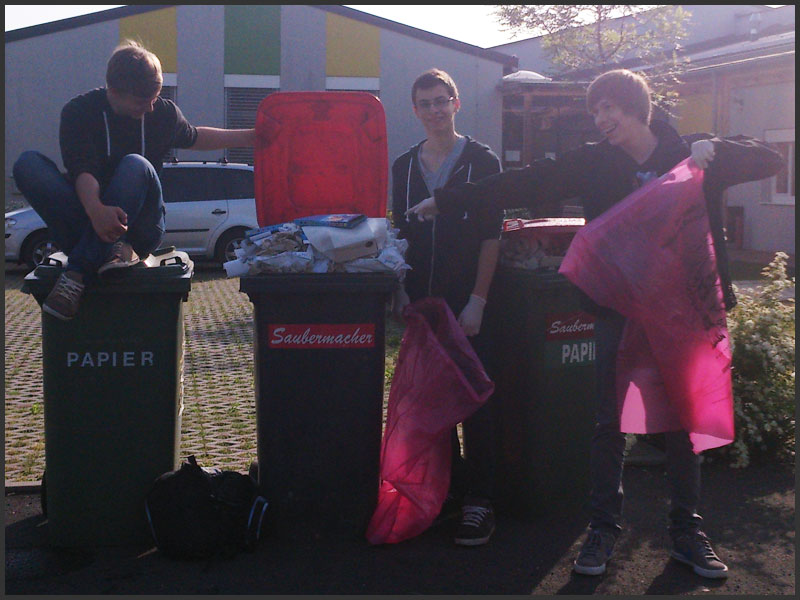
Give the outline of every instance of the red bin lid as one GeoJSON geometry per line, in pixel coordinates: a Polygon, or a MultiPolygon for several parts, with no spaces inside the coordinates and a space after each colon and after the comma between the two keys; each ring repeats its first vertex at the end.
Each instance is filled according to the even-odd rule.
{"type": "Polygon", "coordinates": [[[385,217],[388,183],[388,156],[385,114],[381,103],[374,95],[364,92],[276,92],[264,98],[259,105],[256,122],[255,160],[254,164],[256,209],[259,227],[290,221],[299,217],[322,214],[362,213],[369,217],[385,217]]]}

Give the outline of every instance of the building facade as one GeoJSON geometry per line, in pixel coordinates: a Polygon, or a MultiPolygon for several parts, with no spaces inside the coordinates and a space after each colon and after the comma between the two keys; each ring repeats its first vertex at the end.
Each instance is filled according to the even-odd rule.
{"type": "MultiPolygon", "coordinates": [[[[430,67],[440,67],[455,77],[463,104],[456,120],[458,130],[490,145],[508,167],[522,166],[535,159],[558,154],[597,135],[582,101],[587,82],[569,83],[550,79],[552,68],[541,48],[542,37],[525,39],[486,50],[338,5],[133,5],[5,33],[5,194],[15,194],[10,167],[22,151],[35,148],[59,162],[58,125],[61,107],[73,96],[104,85],[105,64],[113,48],[123,39],[138,39],[159,56],[164,72],[164,96],[175,99],[192,124],[231,128],[252,127],[259,101],[274,91],[362,90],[379,96],[386,112],[390,162],[425,136],[411,108],[410,88],[417,75],[430,67]]],[[[788,170],[773,179],[736,186],[726,194],[726,223],[730,244],[744,249],[795,252],[794,5],[773,9],[760,5],[691,5],[685,50],[692,62],[680,91],[684,101],[675,117],[669,119],[681,133],[708,131],[721,135],[744,134],[774,142],[787,157],[788,170]]],[[[224,155],[229,161],[252,162],[251,149],[232,149],[222,153],[176,151],[178,160],[215,160],[224,155]]]]}
{"type": "MultiPolygon", "coordinates": [[[[690,62],[679,90],[682,101],[674,116],[658,115],[672,123],[680,133],[709,132],[724,136],[746,135],[772,142],[787,159],[787,169],[771,179],[736,186],[725,193],[727,239],[734,248],[795,254],[795,7],[791,5],[774,8],[761,5],[685,5],[690,15],[682,53],[690,62]]],[[[493,49],[518,56],[520,73],[504,76],[504,127],[503,152],[509,166],[517,166],[550,154],[555,154],[596,136],[582,102],[582,90],[588,82],[570,84],[549,78],[556,74],[542,48],[542,37],[533,37],[498,46],[493,49]]],[[[647,69],[632,58],[629,68],[647,69]]]]}
{"type": "MultiPolygon", "coordinates": [[[[62,106],[75,95],[104,85],[105,67],[112,50],[124,39],[137,39],[158,55],[162,63],[165,95],[176,100],[189,121],[195,125],[235,128],[254,126],[258,103],[268,94],[279,91],[360,90],[378,95],[386,112],[390,162],[424,137],[424,131],[412,111],[410,92],[414,79],[422,72],[435,66],[450,73],[458,85],[462,104],[456,123],[458,131],[472,136],[499,150],[501,143],[502,96],[497,86],[504,73],[516,66],[516,59],[337,5],[219,5],[131,6],[5,33],[5,96],[6,124],[5,147],[6,193],[14,193],[10,167],[23,150],[37,149],[61,164],[58,142],[59,117],[62,106]]],[[[218,160],[220,154],[177,150],[178,160],[218,160]]],[[[252,149],[231,149],[225,155],[230,161],[252,162],[252,149]]]]}

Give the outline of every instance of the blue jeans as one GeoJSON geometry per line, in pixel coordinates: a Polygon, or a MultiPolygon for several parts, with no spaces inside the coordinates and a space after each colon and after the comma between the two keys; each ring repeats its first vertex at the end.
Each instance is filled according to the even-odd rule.
{"type": "MultiPolygon", "coordinates": [[[[47,225],[54,240],[68,257],[67,269],[83,273],[85,283],[94,278],[99,267],[107,260],[112,244],[104,242],[97,236],[72,184],[60,172],[53,161],[38,152],[26,151],[19,157],[13,168],[14,179],[18,188],[47,225]]],[[[143,258],[160,245],[165,229],[165,210],[159,178],[152,164],[139,154],[129,154],[121,160],[101,200],[105,205],[121,207],[127,215],[127,232],[120,238],[131,244],[136,253],[143,258]]]]}
{"type": "MultiPolygon", "coordinates": [[[[592,487],[590,498],[590,527],[610,530],[615,534],[619,533],[623,504],[622,474],[625,443],[625,434],[620,432],[616,390],[616,356],[626,320],[622,315],[615,313],[608,316],[598,317],[595,323],[597,421],[590,452],[592,487]]],[[[670,533],[673,537],[680,533],[699,529],[702,519],[697,513],[700,490],[700,457],[694,453],[687,431],[665,432],[666,454],[667,459],[666,474],[671,493],[670,533]]]]}

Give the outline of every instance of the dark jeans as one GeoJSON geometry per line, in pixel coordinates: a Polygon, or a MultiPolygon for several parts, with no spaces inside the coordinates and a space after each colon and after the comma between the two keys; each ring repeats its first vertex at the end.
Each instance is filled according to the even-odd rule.
{"type": "MultiPolygon", "coordinates": [[[[622,474],[625,443],[625,434],[620,432],[616,390],[616,356],[626,320],[622,315],[615,313],[608,316],[598,317],[595,322],[597,423],[591,445],[591,463],[592,489],[590,497],[590,528],[606,528],[616,534],[621,530],[621,519],[623,504],[622,474]]],[[[699,529],[702,519],[697,513],[700,490],[700,457],[694,453],[687,432],[683,431],[665,432],[667,462],[666,473],[671,492],[670,533],[673,537],[678,533],[699,529]]]]}
{"type": "MultiPolygon", "coordinates": [[[[495,431],[495,422],[493,396],[490,396],[480,408],[462,423],[464,448],[464,458],[461,458],[460,445],[456,428],[452,432],[452,450],[453,456],[451,478],[451,490],[460,494],[491,500],[493,496],[496,464],[495,431]]],[[[483,364],[487,366],[487,341],[482,333],[468,338],[483,364]]]]}
{"type": "MultiPolygon", "coordinates": [[[[97,236],[72,184],[61,174],[53,161],[38,152],[26,150],[16,162],[13,169],[16,185],[47,225],[55,241],[68,257],[67,269],[82,272],[85,282],[92,280],[98,269],[108,257],[113,244],[104,242],[97,236]]],[[[121,207],[127,215],[127,232],[120,238],[131,244],[138,255],[144,257],[158,247],[163,237],[165,228],[165,210],[159,178],[152,164],[139,154],[129,154],[122,159],[101,199],[105,205],[121,207]]]]}

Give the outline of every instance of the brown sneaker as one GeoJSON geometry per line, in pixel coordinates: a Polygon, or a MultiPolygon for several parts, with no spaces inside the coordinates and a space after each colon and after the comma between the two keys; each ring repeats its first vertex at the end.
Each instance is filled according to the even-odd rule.
{"type": "Polygon", "coordinates": [[[69,320],[75,317],[78,311],[85,286],[76,278],[81,276],[74,271],[68,271],[61,274],[54,287],[45,300],[42,306],[43,311],[62,320],[69,320]]]}
{"type": "Polygon", "coordinates": [[[98,270],[98,275],[101,275],[108,271],[120,268],[124,268],[132,266],[140,262],[140,258],[129,243],[120,240],[114,243],[106,261],[98,270]]]}

